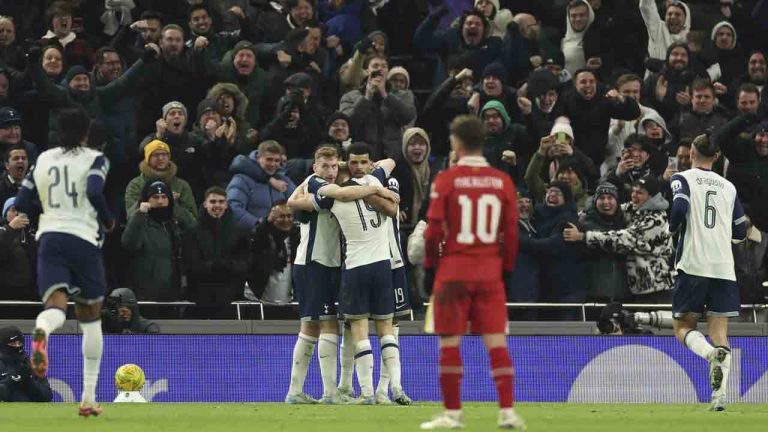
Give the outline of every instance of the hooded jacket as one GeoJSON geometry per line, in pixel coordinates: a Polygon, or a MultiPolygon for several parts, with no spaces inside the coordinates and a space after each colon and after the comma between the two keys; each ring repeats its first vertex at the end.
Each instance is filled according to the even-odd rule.
{"type": "Polygon", "coordinates": [[[665,59],[667,50],[670,45],[675,42],[683,43],[687,43],[687,35],[691,28],[691,13],[690,9],[686,3],[678,1],[677,4],[681,5],[685,10],[685,22],[681,31],[674,35],[670,33],[666,24],[661,18],[654,0],[640,0],[639,5],[641,14],[646,26],[649,38],[648,43],[648,54],[650,58],[661,59],[665,59]]]}
{"type": "MultiPolygon", "coordinates": [[[[711,61],[717,62],[709,66],[708,71],[713,81],[719,81],[725,84],[734,82],[744,72],[746,63],[747,56],[744,51],[738,43],[738,34],[733,24],[727,21],[722,21],[715,24],[711,32],[710,39],[712,43],[711,61]],[[733,42],[731,46],[725,49],[720,49],[714,45],[717,31],[723,27],[728,27],[733,34],[733,42]]],[[[704,49],[706,55],[708,50],[704,49]]]]}
{"type": "Polygon", "coordinates": [[[525,127],[519,123],[512,123],[509,115],[504,105],[499,100],[490,100],[481,109],[479,116],[482,119],[485,112],[490,109],[496,110],[503,119],[504,128],[500,134],[493,135],[489,133],[486,135],[485,144],[483,150],[483,155],[491,166],[506,173],[514,180],[516,185],[521,185],[524,173],[523,168],[527,166],[530,155],[533,149],[530,148],[530,141],[525,127]],[[503,161],[502,157],[504,151],[514,151],[517,159],[517,165],[512,165],[503,161]]]}
{"type": "Polygon", "coordinates": [[[247,157],[240,155],[234,159],[230,167],[230,173],[234,176],[226,188],[228,204],[235,218],[241,227],[248,230],[254,228],[259,221],[267,217],[274,202],[279,201],[287,201],[296,186],[288,177],[278,173],[271,176],[266,173],[258,163],[258,152],[254,151],[247,157]],[[280,192],[272,187],[268,182],[270,176],[288,183],[288,191],[280,192]]]}
{"type": "Polygon", "coordinates": [[[233,96],[235,107],[233,114],[234,119],[238,122],[238,130],[241,130],[241,124],[246,122],[246,114],[248,110],[249,101],[245,94],[240,89],[236,84],[223,82],[225,83],[216,83],[208,92],[206,98],[216,101],[224,94],[229,94],[233,96]]]}
{"type": "Polygon", "coordinates": [[[594,21],[595,17],[594,11],[588,1],[582,0],[581,4],[586,5],[588,9],[588,21],[587,25],[583,31],[577,32],[573,29],[568,15],[571,7],[571,3],[566,9],[566,34],[561,43],[561,51],[563,52],[565,60],[565,69],[569,71],[572,75],[577,71],[585,67],[586,61],[583,42],[585,35],[594,21]]]}
{"type": "Polygon", "coordinates": [[[430,167],[431,145],[429,136],[423,129],[414,127],[406,130],[403,135],[401,153],[397,158],[396,166],[391,175],[399,182],[400,211],[404,211],[407,216],[405,223],[415,225],[424,209],[425,202],[428,198],[430,185],[436,174],[430,167]],[[421,136],[427,142],[427,149],[423,161],[417,165],[413,164],[408,160],[406,152],[407,144],[414,136],[421,136]]]}
{"type": "Polygon", "coordinates": [[[117,303],[130,309],[131,311],[131,319],[128,323],[124,323],[119,317],[114,316],[112,311],[107,308],[102,310],[102,326],[105,332],[110,333],[154,334],[160,333],[159,327],[156,323],[145,318],[140,315],[138,300],[134,292],[129,288],[117,288],[110,293],[107,301],[111,298],[118,299],[117,303]]]}
{"type": "MultiPolygon", "coordinates": [[[[652,120],[661,126],[664,131],[664,137],[661,142],[655,143],[659,149],[665,148],[667,152],[672,153],[674,149],[669,149],[672,142],[672,136],[667,128],[666,123],[659,113],[654,109],[640,104],[642,114],[640,118],[632,121],[621,121],[612,119],[609,133],[608,144],[604,161],[600,168],[600,173],[602,177],[615,169],[621,156],[621,152],[625,147],[625,141],[631,134],[645,135],[645,130],[643,124],[645,120],[652,120]]],[[[664,167],[668,161],[664,159],[664,167]]]]}
{"type": "Polygon", "coordinates": [[[627,225],[625,229],[601,232],[597,231],[587,231],[585,239],[588,247],[598,247],[609,252],[627,255],[627,283],[632,295],[644,295],[672,289],[675,271],[671,264],[674,253],[667,215],[668,203],[659,192],[637,209],[631,202],[621,205],[627,219],[627,225]]]}
{"type": "Polygon", "coordinates": [[[7,345],[13,340],[25,341],[23,335],[17,327],[2,327],[0,331],[0,402],[50,402],[54,396],[47,378],[39,378],[31,373],[29,356],[24,352],[23,345],[19,350],[7,345]]]}
{"type": "MultiPolygon", "coordinates": [[[[506,35],[507,29],[507,25],[513,20],[513,16],[510,10],[501,8],[499,0],[490,0],[494,7],[493,13],[489,18],[489,22],[491,29],[490,36],[502,38],[506,35]]],[[[477,4],[482,0],[474,0],[474,5],[477,9],[477,4]]]]}
{"type": "MultiPolygon", "coordinates": [[[[37,244],[35,238],[35,231],[31,225],[24,228],[14,229],[6,224],[0,227],[0,299],[15,300],[33,300],[37,299],[35,287],[37,254],[37,244]]],[[[4,221],[7,215],[2,215],[4,221]]]]}
{"type": "Polygon", "coordinates": [[[179,198],[174,207],[173,215],[183,230],[189,229],[195,225],[198,215],[194,197],[191,187],[186,181],[176,176],[177,172],[177,166],[170,160],[168,170],[162,172],[154,170],[143,160],[139,165],[140,174],[131,180],[126,189],[125,194],[125,203],[126,213],[129,219],[136,213],[140,202],[141,193],[145,185],[160,180],[167,184],[170,188],[172,192],[179,194],[179,198]]]}

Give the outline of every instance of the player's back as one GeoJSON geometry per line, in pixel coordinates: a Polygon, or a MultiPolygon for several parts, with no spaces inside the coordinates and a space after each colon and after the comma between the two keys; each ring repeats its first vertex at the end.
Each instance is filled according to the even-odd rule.
{"type": "Polygon", "coordinates": [[[430,208],[428,218],[442,220],[444,224],[444,246],[438,269],[442,278],[461,280],[476,280],[497,279],[501,277],[503,261],[508,268],[508,262],[513,261],[517,248],[517,216],[515,187],[508,175],[501,171],[488,166],[475,166],[459,165],[439,174],[435,179],[432,194],[432,204],[430,208]],[[501,243],[503,235],[507,237],[503,249],[501,243]]]}
{"type": "Polygon", "coordinates": [[[737,198],[736,188],[729,181],[712,171],[693,168],[673,176],[671,185],[675,196],[682,194],[688,197],[689,205],[685,224],[678,243],[677,260],[677,268],[689,274],[700,276],[731,280],[736,280],[731,246],[734,218],[734,210],[737,198]]]}
{"type": "Polygon", "coordinates": [[[56,232],[74,235],[100,247],[102,238],[96,211],[87,197],[87,179],[92,169],[98,170],[105,177],[109,167],[101,152],[83,147],[66,151],[61,146],[44,152],[39,156],[33,173],[33,177],[43,209],[37,233],[38,237],[47,232],[56,232]],[[98,158],[99,163],[94,165],[98,158]]]}
{"type": "MultiPolygon", "coordinates": [[[[304,215],[305,219],[300,222],[300,242],[296,254],[295,264],[304,265],[314,261],[328,267],[340,267],[341,263],[340,244],[340,233],[339,226],[328,208],[334,201],[329,198],[323,198],[323,202],[316,202],[316,211],[304,215]]],[[[327,182],[313,173],[299,187],[313,194],[327,182]]]]}

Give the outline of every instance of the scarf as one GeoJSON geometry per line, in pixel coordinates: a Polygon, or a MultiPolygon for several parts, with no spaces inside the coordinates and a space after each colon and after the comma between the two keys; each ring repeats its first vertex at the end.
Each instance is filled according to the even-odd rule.
{"type": "Polygon", "coordinates": [[[60,44],[65,48],[69,43],[73,42],[76,38],[76,34],[73,32],[71,32],[63,38],[58,38],[52,30],[48,30],[46,34],[44,35],[42,39],[57,39],[60,44]]]}
{"type": "Polygon", "coordinates": [[[122,24],[124,26],[129,25],[133,22],[131,11],[135,6],[135,5],[133,0],[105,0],[105,10],[100,19],[104,26],[103,32],[108,35],[111,36],[115,35],[122,24]],[[118,11],[120,14],[120,18],[117,17],[118,11]]]}

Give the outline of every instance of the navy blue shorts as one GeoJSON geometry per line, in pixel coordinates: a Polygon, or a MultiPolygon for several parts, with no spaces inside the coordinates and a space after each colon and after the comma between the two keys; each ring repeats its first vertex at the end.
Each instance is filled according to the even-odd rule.
{"type": "Polygon", "coordinates": [[[302,321],[337,320],[337,308],[336,304],[338,297],[340,274],[340,267],[327,267],[316,262],[310,262],[308,265],[293,265],[293,282],[294,292],[299,304],[300,317],[302,321]]]}
{"type": "Polygon", "coordinates": [[[739,315],[740,307],[739,289],[737,283],[734,281],[690,275],[678,270],[673,293],[672,310],[675,318],[688,314],[701,315],[706,312],[706,316],[734,317],[739,315]]]}
{"type": "Polygon", "coordinates": [[[60,290],[65,290],[74,302],[84,304],[93,304],[102,301],[106,293],[106,282],[102,251],[96,246],[78,237],[63,233],[43,233],[38,244],[37,280],[38,291],[44,304],[53,292],[60,290]]]}
{"type": "Polygon", "coordinates": [[[392,272],[390,259],[349,269],[345,269],[342,273],[341,294],[341,311],[346,319],[354,319],[371,318],[375,320],[389,319],[393,317],[395,302],[392,284],[392,272]]]}
{"type": "Polygon", "coordinates": [[[391,270],[392,274],[393,291],[395,302],[394,317],[406,316],[410,316],[411,309],[407,279],[406,266],[391,270]]]}

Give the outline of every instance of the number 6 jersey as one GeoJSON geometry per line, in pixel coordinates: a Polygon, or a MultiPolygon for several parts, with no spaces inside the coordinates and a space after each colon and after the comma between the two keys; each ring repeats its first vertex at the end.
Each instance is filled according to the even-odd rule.
{"type": "Polygon", "coordinates": [[[437,268],[436,280],[470,281],[475,280],[497,280],[502,278],[502,268],[507,271],[513,270],[518,247],[516,193],[515,186],[507,174],[489,166],[484,157],[463,157],[457,166],[439,174],[434,180],[430,196],[431,201],[427,216],[428,220],[425,249],[425,268],[437,268]],[[440,243],[444,241],[443,255],[438,258],[440,243]]]}
{"type": "Polygon", "coordinates": [[[55,232],[73,235],[100,247],[103,242],[97,212],[91,200],[101,198],[101,190],[109,169],[108,162],[101,152],[90,148],[82,147],[64,152],[62,146],[45,151],[38,157],[36,166],[23,182],[22,187],[32,191],[37,191],[43,210],[39,222],[38,237],[47,232],[55,232]],[[92,186],[99,182],[98,189],[92,186]],[[89,181],[92,185],[89,191],[89,181]]]}
{"type": "Polygon", "coordinates": [[[673,203],[670,221],[670,230],[680,232],[676,255],[676,268],[690,275],[736,281],[731,244],[732,239],[743,239],[745,231],[745,221],[744,212],[733,184],[714,172],[698,168],[693,168],[673,175],[671,179],[671,187],[673,195],[673,203]]]}

